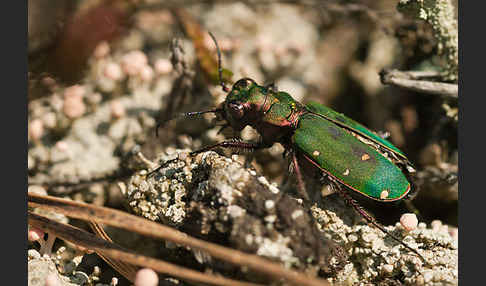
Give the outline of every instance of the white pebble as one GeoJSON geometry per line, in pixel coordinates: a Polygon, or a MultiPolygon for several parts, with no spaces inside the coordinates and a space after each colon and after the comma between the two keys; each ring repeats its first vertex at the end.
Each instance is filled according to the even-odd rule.
{"type": "Polygon", "coordinates": [[[267,200],[266,199],[265,204],[266,209],[270,209],[274,208],[275,204],[276,203],[272,200],[267,200]]]}
{"type": "Polygon", "coordinates": [[[44,126],[43,122],[39,119],[34,119],[29,123],[28,130],[29,135],[32,140],[36,141],[40,139],[43,135],[44,131],[44,126]]]}
{"type": "Polygon", "coordinates": [[[418,222],[418,220],[415,214],[411,213],[406,213],[401,216],[400,221],[401,224],[406,231],[411,231],[417,228],[418,222]]]}

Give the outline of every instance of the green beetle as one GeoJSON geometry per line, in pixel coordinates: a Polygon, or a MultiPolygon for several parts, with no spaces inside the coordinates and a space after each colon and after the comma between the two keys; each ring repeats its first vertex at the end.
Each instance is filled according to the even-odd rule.
{"type": "MultiPolygon", "coordinates": [[[[311,103],[304,105],[294,100],[287,92],[277,91],[273,85],[267,86],[258,85],[255,81],[249,78],[243,78],[236,82],[219,108],[211,111],[218,114],[229,126],[238,131],[249,125],[258,131],[262,139],[259,143],[244,142],[232,140],[219,143],[200,150],[200,152],[218,147],[226,147],[248,149],[257,149],[270,147],[276,142],[281,143],[291,153],[297,175],[300,176],[299,162],[303,160],[307,161],[338,182],[361,194],[373,199],[381,201],[394,201],[402,199],[410,193],[411,185],[405,174],[409,175],[414,172],[413,167],[403,153],[389,142],[353,120],[318,103],[311,103]]],[[[305,198],[308,194],[302,194],[305,198]]]]}
{"type": "MultiPolygon", "coordinates": [[[[252,150],[271,147],[276,142],[281,143],[291,156],[298,182],[300,194],[305,200],[309,201],[302,176],[301,165],[316,168],[330,180],[342,196],[368,221],[418,255],[425,261],[419,253],[389,233],[370,216],[347,194],[342,185],[371,199],[387,202],[396,201],[410,196],[412,188],[409,178],[415,171],[405,154],[388,141],[357,122],[329,108],[314,102],[304,105],[295,100],[286,92],[278,91],[273,84],[265,86],[259,85],[252,78],[241,78],[230,89],[220,80],[222,90],[228,93],[224,102],[217,109],[205,111],[184,113],[183,116],[193,116],[205,113],[215,113],[219,119],[226,121],[225,127],[230,127],[236,131],[240,131],[248,125],[257,130],[261,137],[261,142],[245,142],[238,140],[227,140],[190,153],[195,154],[219,147],[252,150]]],[[[210,33],[217,47],[219,76],[222,72],[220,51],[214,36],[210,33]]]]}

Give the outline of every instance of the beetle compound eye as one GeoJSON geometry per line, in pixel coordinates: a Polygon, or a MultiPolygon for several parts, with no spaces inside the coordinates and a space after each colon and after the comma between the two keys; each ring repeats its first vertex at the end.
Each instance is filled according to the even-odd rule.
{"type": "Polygon", "coordinates": [[[243,78],[239,80],[234,84],[233,90],[234,89],[240,90],[248,88],[254,81],[252,79],[248,78],[243,78]]]}
{"type": "Polygon", "coordinates": [[[242,118],[244,115],[244,109],[243,105],[239,103],[232,102],[228,104],[228,109],[230,113],[233,118],[238,119],[242,118]]]}

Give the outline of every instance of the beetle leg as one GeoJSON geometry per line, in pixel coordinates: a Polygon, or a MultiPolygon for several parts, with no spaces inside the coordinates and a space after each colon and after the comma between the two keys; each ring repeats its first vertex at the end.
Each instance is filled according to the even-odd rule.
{"type": "MultiPolygon", "coordinates": [[[[262,142],[259,143],[249,142],[240,141],[236,139],[232,139],[234,140],[229,140],[220,142],[189,153],[190,155],[194,155],[214,149],[218,147],[225,148],[237,148],[247,150],[252,150],[266,148],[270,147],[262,142]]],[[[174,159],[172,160],[167,161],[162,165],[158,167],[149,172],[148,175],[149,176],[159,170],[163,165],[176,160],[178,159],[174,159]]]]}
{"type": "Polygon", "coordinates": [[[308,194],[306,190],[302,175],[295,152],[292,152],[292,160],[294,167],[295,172],[297,177],[298,187],[299,192],[302,197],[306,201],[310,201],[308,194]]]}
{"type": "Polygon", "coordinates": [[[355,200],[351,198],[349,194],[347,194],[345,190],[339,186],[337,186],[338,193],[344,198],[346,202],[350,205],[364,218],[370,223],[379,229],[384,233],[389,236],[393,239],[401,244],[405,247],[419,256],[423,262],[427,264],[427,262],[423,256],[416,250],[412,248],[405,243],[400,239],[390,233],[381,225],[358,204],[355,200]]]}
{"type": "Polygon", "coordinates": [[[266,148],[270,147],[268,145],[263,143],[263,142],[256,143],[252,142],[247,142],[235,140],[226,140],[203,148],[192,152],[191,151],[190,155],[194,155],[211,150],[212,150],[219,147],[224,148],[230,148],[248,150],[250,151],[258,149],[266,148]]]}

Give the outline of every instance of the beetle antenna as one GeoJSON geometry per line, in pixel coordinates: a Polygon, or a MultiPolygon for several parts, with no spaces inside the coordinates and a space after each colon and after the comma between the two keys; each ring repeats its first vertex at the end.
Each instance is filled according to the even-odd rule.
{"type": "Polygon", "coordinates": [[[229,92],[229,89],[225,84],[223,80],[222,73],[221,56],[221,52],[219,46],[215,37],[209,30],[208,32],[215,44],[217,52],[218,60],[218,71],[219,83],[221,86],[224,92],[229,92]]]}
{"type": "Polygon", "coordinates": [[[155,131],[156,137],[158,137],[158,131],[161,126],[165,125],[165,123],[166,123],[173,120],[186,117],[194,117],[199,116],[203,114],[210,113],[221,113],[223,109],[219,108],[215,108],[217,109],[203,111],[189,112],[183,113],[179,113],[175,115],[171,118],[167,120],[160,122],[157,123],[155,131]]]}

